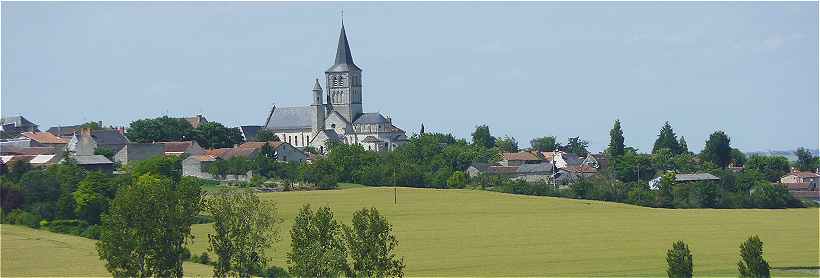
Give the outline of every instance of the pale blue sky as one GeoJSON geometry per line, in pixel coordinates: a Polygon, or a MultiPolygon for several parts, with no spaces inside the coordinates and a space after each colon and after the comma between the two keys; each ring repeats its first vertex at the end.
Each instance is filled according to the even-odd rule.
{"type": "Polygon", "coordinates": [[[294,3],[282,2],[118,3],[96,2],[2,2],[2,115],[21,114],[45,127],[100,119],[107,125],[125,125],[137,118],[203,113],[208,119],[231,125],[261,125],[273,102],[280,106],[308,105],[313,83],[332,64],[340,25],[338,12],[344,7],[346,28],[355,62],[363,69],[364,111],[385,113],[410,134],[417,132],[422,121],[427,129],[467,137],[476,124],[487,123],[495,136],[514,135],[523,148],[533,136],[554,135],[566,143],[566,137],[579,136],[591,142],[592,151],[602,150],[608,142],[608,132],[615,118],[621,118],[627,144],[648,152],[662,123],[669,119],[678,135],[684,135],[692,150],[700,150],[709,133],[721,128],[731,136],[733,145],[747,151],[818,146],[818,2],[731,2],[723,3],[585,2],[567,3],[415,2],[393,3],[369,2],[294,3]]]}

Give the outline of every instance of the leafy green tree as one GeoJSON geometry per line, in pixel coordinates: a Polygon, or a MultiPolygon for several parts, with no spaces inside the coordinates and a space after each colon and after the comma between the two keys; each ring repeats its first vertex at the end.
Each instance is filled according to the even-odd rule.
{"type": "Polygon", "coordinates": [[[684,137],[685,136],[681,136],[678,143],[678,146],[681,154],[685,154],[690,153],[687,143],[684,137]]]}
{"type": "Polygon", "coordinates": [[[610,131],[610,142],[607,149],[607,153],[611,156],[622,156],[624,153],[624,147],[625,149],[623,132],[621,128],[621,124],[620,120],[616,120],[613,127],[610,131]]]}
{"type": "Polygon", "coordinates": [[[518,144],[517,140],[513,137],[506,136],[502,138],[498,138],[495,145],[500,151],[505,152],[518,152],[519,150],[518,144]]]}
{"type": "Polygon", "coordinates": [[[360,277],[403,277],[405,265],[403,258],[397,258],[394,253],[399,241],[391,233],[392,227],[384,216],[380,215],[378,211],[374,208],[364,209],[354,212],[351,227],[343,226],[345,236],[352,260],[352,268],[353,276],[360,277]]]}
{"type": "Polygon", "coordinates": [[[7,213],[15,209],[22,207],[23,203],[23,194],[22,190],[19,185],[15,184],[11,180],[4,177],[0,177],[0,206],[2,206],[2,212],[7,213]]]}
{"type": "Polygon", "coordinates": [[[775,182],[779,181],[781,177],[790,171],[790,164],[787,158],[782,156],[772,156],[752,155],[747,160],[744,166],[744,171],[755,170],[764,175],[766,179],[771,182],[775,182]]]}
{"type": "Polygon", "coordinates": [[[86,176],[87,172],[76,164],[72,163],[63,163],[50,166],[46,169],[47,174],[54,176],[58,181],[60,185],[60,197],[57,202],[57,210],[56,219],[72,219],[76,218],[75,211],[75,201],[73,195],[82,179],[86,176]]]}
{"type": "Polygon", "coordinates": [[[738,264],[739,277],[746,277],[755,278],[770,277],[770,267],[766,260],[763,257],[763,243],[757,235],[751,237],[746,241],[740,245],[740,253],[741,259],[738,264]]]}
{"type": "Polygon", "coordinates": [[[279,217],[277,208],[275,204],[262,201],[251,191],[239,189],[228,189],[224,188],[212,194],[204,200],[203,210],[214,218],[214,233],[208,235],[210,245],[209,250],[215,253],[218,257],[214,270],[214,277],[225,277],[230,276],[249,277],[264,268],[268,260],[264,255],[264,251],[279,239],[279,224],[283,221],[279,217]]]}
{"type": "Polygon", "coordinates": [[[818,157],[814,156],[811,151],[805,148],[801,147],[794,152],[797,157],[796,167],[802,171],[814,171],[818,168],[818,164],[820,164],[820,160],[818,160],[818,157]]]}
{"type": "Polygon", "coordinates": [[[471,134],[472,138],[473,145],[480,146],[486,148],[493,148],[496,143],[496,138],[491,135],[489,127],[486,125],[480,125],[476,127],[475,131],[471,134]]]}
{"type": "Polygon", "coordinates": [[[627,149],[622,157],[613,157],[610,162],[610,166],[612,169],[613,173],[618,180],[625,182],[633,182],[641,180],[648,180],[654,177],[656,171],[653,165],[652,157],[645,154],[638,154],[632,149],[627,149]]]}
{"type": "Polygon", "coordinates": [[[170,178],[176,182],[180,180],[182,176],[182,169],[181,160],[179,157],[169,156],[159,156],[129,164],[129,171],[134,178],[147,174],[159,175],[170,178]]]}
{"type": "Polygon", "coordinates": [[[201,146],[206,149],[217,148],[228,148],[242,143],[243,139],[241,133],[238,128],[227,128],[220,123],[216,122],[208,122],[202,124],[195,129],[193,129],[189,137],[195,140],[201,146]]]}
{"type": "Polygon", "coordinates": [[[89,128],[92,130],[100,130],[104,128],[100,122],[89,121],[81,125],[80,124],[80,128],[89,128]]]}
{"type": "Polygon", "coordinates": [[[655,203],[656,207],[667,208],[672,208],[674,203],[674,199],[673,190],[675,184],[675,180],[676,174],[673,172],[667,172],[661,176],[661,178],[656,195],[656,201],[655,203]]]}
{"type": "Polygon", "coordinates": [[[294,221],[291,231],[291,251],[287,252],[288,269],[290,274],[299,277],[336,277],[351,274],[347,263],[347,252],[340,226],[333,218],[332,211],[327,207],[321,207],[314,213],[308,204],[301,208],[294,221]]]}
{"type": "Polygon", "coordinates": [[[665,148],[671,150],[673,154],[677,155],[682,153],[682,149],[679,145],[677,137],[668,121],[667,121],[661,129],[657,138],[653,146],[652,152],[653,154],[660,150],[665,148]]]}
{"type": "Polygon", "coordinates": [[[555,136],[547,136],[535,138],[530,141],[532,148],[540,152],[549,152],[554,151],[560,148],[560,144],[556,140],[555,136]]]}
{"type": "Polygon", "coordinates": [[[75,209],[77,217],[91,224],[98,224],[100,221],[100,215],[108,209],[111,201],[114,197],[117,189],[111,177],[101,172],[93,171],[88,174],[79,184],[77,189],[73,194],[76,205],[75,209]]]}
{"type": "Polygon", "coordinates": [[[169,178],[150,174],[146,174],[137,178],[135,183],[126,186],[118,191],[108,212],[103,214],[100,229],[100,239],[97,243],[97,250],[100,258],[106,261],[106,268],[114,277],[146,277],[150,276],[179,277],[183,275],[182,263],[184,258],[184,243],[191,238],[191,226],[200,209],[201,193],[198,185],[187,178],[178,183],[169,178]]]}
{"type": "Polygon", "coordinates": [[[736,166],[742,166],[746,164],[747,158],[745,154],[741,151],[740,150],[735,148],[731,148],[730,155],[730,162],[734,164],[736,166]]]}
{"type": "Polygon", "coordinates": [[[567,144],[561,149],[566,152],[575,154],[579,156],[584,156],[588,155],[588,151],[589,141],[581,140],[580,137],[570,137],[567,144]]]}
{"type": "Polygon", "coordinates": [[[682,241],[677,241],[673,243],[673,248],[667,251],[667,256],[666,260],[668,265],[667,270],[668,277],[673,278],[684,278],[693,277],[693,262],[692,255],[687,244],[682,241]]]}
{"type": "Polygon", "coordinates": [[[273,131],[266,129],[262,129],[258,130],[254,138],[252,138],[252,141],[260,142],[281,141],[281,140],[273,131]]]}
{"type": "Polygon", "coordinates": [[[466,183],[466,175],[461,171],[454,171],[452,175],[447,179],[447,183],[448,187],[453,188],[464,188],[464,187],[466,183]]]}
{"type": "Polygon", "coordinates": [[[102,155],[109,159],[109,160],[113,160],[113,157],[115,154],[113,150],[108,148],[103,147],[99,147],[94,150],[94,154],[97,155],[102,155]]]}
{"type": "Polygon", "coordinates": [[[26,173],[32,170],[31,164],[27,161],[16,160],[18,161],[12,161],[5,165],[7,171],[5,174],[11,181],[15,182],[19,181],[22,176],[26,173]]]}
{"type": "Polygon", "coordinates": [[[189,122],[181,118],[172,118],[164,116],[159,118],[149,119],[142,119],[132,122],[129,126],[126,136],[130,141],[140,143],[145,143],[171,141],[179,141],[190,140],[189,135],[193,129],[189,122]]]}
{"type": "Polygon", "coordinates": [[[705,161],[711,162],[723,168],[727,167],[731,159],[731,153],[730,138],[722,131],[716,131],[710,135],[709,139],[706,142],[705,146],[700,155],[705,161]]]}
{"type": "Polygon", "coordinates": [[[36,214],[45,219],[54,219],[57,215],[57,202],[60,198],[62,193],[59,181],[55,176],[50,174],[46,171],[40,170],[26,172],[20,179],[20,183],[23,193],[24,206],[25,210],[29,211],[36,214]]]}

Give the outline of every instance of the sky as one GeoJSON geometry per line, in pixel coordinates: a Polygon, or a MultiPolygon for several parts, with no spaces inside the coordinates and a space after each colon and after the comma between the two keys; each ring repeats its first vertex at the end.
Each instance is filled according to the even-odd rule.
{"type": "Polygon", "coordinates": [[[467,138],[478,124],[488,124],[494,136],[512,136],[525,148],[533,137],[554,135],[563,143],[576,135],[589,142],[592,152],[605,149],[614,120],[621,120],[627,145],[649,152],[664,121],[669,121],[678,135],[685,136],[691,151],[699,151],[710,133],[721,129],[730,136],[733,147],[753,151],[819,146],[818,2],[444,2],[127,2],[2,2],[0,112],[4,116],[22,115],[45,128],[101,120],[105,125],[127,126],[133,119],[200,114],[229,126],[262,125],[271,107],[310,105],[314,78],[321,78],[333,61],[341,25],[340,11],[344,9],[344,22],[355,63],[363,69],[363,104],[365,112],[381,112],[409,134],[417,133],[422,122],[427,131],[444,132],[467,138]]]}

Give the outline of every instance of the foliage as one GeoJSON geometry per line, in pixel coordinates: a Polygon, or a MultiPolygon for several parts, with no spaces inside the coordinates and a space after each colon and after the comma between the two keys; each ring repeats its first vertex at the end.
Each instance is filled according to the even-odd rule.
{"type": "Polygon", "coordinates": [[[479,125],[471,135],[472,137],[472,144],[476,146],[480,146],[486,148],[493,148],[496,144],[496,138],[491,135],[488,125],[479,125]]]}
{"type": "Polygon", "coordinates": [[[4,216],[3,222],[6,223],[18,225],[24,225],[33,228],[38,228],[41,221],[41,219],[39,215],[19,209],[15,209],[9,213],[4,216]]]}
{"type": "Polygon", "coordinates": [[[190,134],[193,129],[189,122],[181,118],[172,118],[165,116],[152,119],[141,119],[130,123],[126,136],[131,142],[144,143],[191,140],[190,134]]]}
{"type": "Polygon", "coordinates": [[[96,244],[100,258],[106,261],[106,269],[115,276],[182,276],[182,260],[185,241],[190,239],[191,226],[194,216],[198,215],[201,196],[200,188],[187,179],[177,182],[170,178],[151,174],[145,174],[137,178],[135,182],[119,190],[108,211],[103,214],[100,230],[100,241],[96,244]]]}
{"type": "Polygon", "coordinates": [[[157,175],[170,178],[175,182],[178,182],[182,176],[182,171],[181,160],[179,157],[171,156],[157,156],[146,160],[130,163],[128,170],[134,178],[148,174],[157,175]]]}
{"type": "Polygon", "coordinates": [[[763,277],[770,277],[770,267],[767,261],[763,257],[763,243],[757,235],[754,235],[740,245],[740,253],[741,259],[737,264],[740,277],[752,277],[756,278],[763,277]]]}
{"type": "Polygon", "coordinates": [[[4,177],[0,177],[0,206],[2,206],[2,212],[9,212],[14,209],[22,207],[24,203],[22,190],[19,186],[8,179],[4,177]]]}
{"type": "Polygon", "coordinates": [[[7,164],[5,164],[6,172],[4,175],[12,181],[16,182],[20,180],[20,178],[26,173],[33,169],[31,165],[28,161],[16,160],[18,161],[12,161],[7,164]]]}
{"type": "Polygon", "coordinates": [[[752,188],[751,197],[752,203],[758,208],[765,208],[769,209],[791,207],[803,207],[802,203],[793,196],[784,185],[778,184],[773,184],[766,182],[759,182],[752,188]]]}
{"type": "Polygon", "coordinates": [[[94,150],[94,154],[97,155],[102,155],[109,159],[109,160],[113,160],[113,158],[115,154],[113,150],[109,148],[103,147],[99,147],[94,150]]]}
{"type": "Polygon", "coordinates": [[[535,138],[530,141],[532,148],[540,152],[549,152],[554,151],[560,148],[560,144],[559,144],[554,136],[547,136],[535,138]]]}
{"type": "Polygon", "coordinates": [[[20,184],[23,190],[24,208],[28,211],[32,212],[45,219],[52,219],[57,216],[57,202],[61,196],[61,190],[59,181],[56,177],[43,170],[36,170],[25,173],[20,179],[20,184]]]}
{"type": "Polygon", "coordinates": [[[688,148],[688,145],[684,137],[685,136],[681,136],[678,143],[678,146],[681,154],[684,154],[691,153],[688,148]]]}
{"type": "Polygon", "coordinates": [[[654,154],[662,149],[669,149],[673,154],[678,155],[684,152],[679,144],[677,137],[668,121],[667,121],[661,129],[657,138],[653,146],[652,153],[654,154]]]}
{"type": "Polygon", "coordinates": [[[661,176],[661,178],[656,195],[656,199],[655,206],[663,208],[672,208],[674,201],[673,193],[673,189],[675,185],[675,176],[676,176],[674,172],[667,172],[661,176]]]}
{"type": "Polygon", "coordinates": [[[624,138],[620,120],[616,120],[613,127],[610,131],[610,142],[606,151],[610,156],[620,156],[624,154],[624,138]]]}
{"type": "Polygon", "coordinates": [[[820,160],[818,160],[818,157],[814,156],[811,151],[805,148],[801,147],[794,152],[797,157],[796,167],[802,171],[813,171],[817,170],[820,165],[820,160]]]}
{"type": "Polygon", "coordinates": [[[90,172],[79,184],[77,190],[73,193],[73,197],[76,204],[75,209],[77,216],[89,223],[96,224],[100,222],[100,215],[108,209],[111,201],[114,197],[117,190],[116,185],[111,177],[101,172],[90,172]]]}
{"type": "Polygon", "coordinates": [[[742,166],[746,164],[747,159],[746,155],[740,150],[736,148],[731,148],[730,155],[730,163],[734,164],[736,166],[742,166]]]}
{"type": "Polygon", "coordinates": [[[700,155],[705,161],[711,162],[721,167],[725,168],[732,159],[731,154],[732,149],[730,145],[730,138],[722,131],[716,131],[710,135],[709,139],[706,142],[705,146],[700,155]]]}
{"type": "Polygon", "coordinates": [[[648,180],[654,177],[656,170],[655,170],[651,156],[644,154],[639,154],[631,150],[626,150],[624,155],[620,157],[611,157],[609,165],[616,179],[625,182],[632,182],[642,180],[648,180]]]}
{"type": "Polygon", "coordinates": [[[668,267],[667,268],[667,273],[668,277],[682,278],[687,277],[693,277],[693,262],[692,255],[687,244],[682,241],[677,241],[673,243],[673,248],[667,251],[667,255],[666,259],[668,267]]]}
{"type": "Polygon", "coordinates": [[[207,197],[204,202],[203,210],[214,218],[214,233],[208,235],[210,245],[209,250],[215,253],[218,257],[214,271],[214,276],[221,277],[237,275],[241,277],[249,277],[255,272],[265,266],[268,260],[264,255],[264,250],[271,247],[274,242],[278,240],[280,219],[275,204],[261,201],[253,192],[246,190],[232,190],[223,188],[207,197]]]}
{"type": "Polygon", "coordinates": [[[273,131],[266,129],[262,129],[258,130],[255,136],[252,140],[253,141],[260,142],[281,141],[281,140],[273,131]]]}
{"type": "Polygon", "coordinates": [[[99,130],[104,128],[100,122],[89,121],[79,126],[81,127],[78,128],[88,128],[92,130],[99,130]]]}
{"type": "Polygon", "coordinates": [[[339,181],[337,174],[337,168],[334,162],[327,158],[325,159],[319,159],[310,164],[304,164],[301,171],[302,173],[303,180],[309,183],[316,184],[321,189],[332,189],[336,188],[339,181]]]}
{"type": "Polygon", "coordinates": [[[206,122],[208,123],[203,123],[196,128],[190,131],[188,137],[196,141],[202,147],[206,149],[223,148],[229,148],[244,142],[241,132],[238,128],[228,128],[217,122],[206,122]]]}
{"type": "Polygon", "coordinates": [[[378,211],[374,208],[364,209],[354,212],[352,222],[352,226],[343,226],[345,236],[352,260],[352,271],[355,277],[403,277],[405,265],[403,258],[396,258],[394,251],[398,244],[398,240],[391,233],[392,227],[384,216],[380,215],[378,211]]]}
{"type": "Polygon", "coordinates": [[[495,145],[500,151],[505,152],[518,152],[519,148],[517,140],[514,137],[506,136],[505,137],[497,139],[495,145]]]}
{"type": "Polygon", "coordinates": [[[448,178],[447,182],[447,186],[450,188],[463,188],[466,184],[466,175],[461,171],[454,171],[452,175],[448,178]]]}
{"type": "Polygon", "coordinates": [[[290,274],[302,277],[335,277],[344,275],[350,272],[347,265],[347,252],[341,232],[341,227],[333,218],[332,211],[327,207],[321,207],[314,214],[309,205],[304,205],[300,210],[295,219],[291,231],[291,251],[287,252],[288,270],[290,274]]]}
{"type": "Polygon", "coordinates": [[[790,165],[788,159],[782,156],[773,156],[751,155],[744,166],[744,171],[755,170],[764,175],[767,180],[773,182],[779,181],[781,177],[790,171],[790,165]]]}
{"type": "Polygon", "coordinates": [[[564,152],[572,153],[582,157],[588,155],[588,150],[589,142],[585,140],[581,140],[580,137],[568,137],[568,143],[561,148],[564,152]]]}

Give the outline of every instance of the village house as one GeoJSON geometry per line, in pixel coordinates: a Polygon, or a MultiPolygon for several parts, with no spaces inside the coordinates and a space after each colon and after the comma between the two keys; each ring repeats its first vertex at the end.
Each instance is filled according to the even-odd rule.
{"type": "Polygon", "coordinates": [[[799,171],[795,170],[787,174],[780,178],[780,183],[810,183],[814,182],[816,184],[820,178],[820,177],[817,173],[805,171],[799,171]]]}
{"type": "MultiPolygon", "coordinates": [[[[182,176],[191,176],[205,179],[216,180],[218,179],[208,172],[208,168],[210,165],[218,160],[227,160],[236,157],[241,157],[251,159],[255,157],[258,152],[258,149],[248,148],[225,148],[208,150],[205,154],[197,155],[192,155],[186,158],[182,162],[182,176]]],[[[249,181],[253,173],[249,173],[245,175],[229,175],[223,180],[240,181],[249,181]]]]}
{"type": "Polygon", "coordinates": [[[239,148],[247,148],[259,151],[266,143],[270,145],[273,151],[276,156],[277,160],[291,162],[301,163],[307,161],[307,155],[302,151],[288,143],[279,141],[271,141],[269,142],[247,142],[240,145],[239,144],[239,148]]]}
{"type": "Polygon", "coordinates": [[[158,142],[154,144],[160,144],[164,146],[164,155],[169,156],[181,156],[200,155],[205,153],[205,150],[195,141],[183,141],[179,142],[158,142]]]}
{"type": "Polygon", "coordinates": [[[124,136],[120,130],[109,129],[97,130],[92,130],[89,128],[83,128],[78,132],[76,132],[68,143],[67,151],[75,155],[93,155],[98,148],[103,148],[108,149],[115,153],[119,152],[125,145],[129,143],[128,139],[124,136]]]}
{"type": "Polygon", "coordinates": [[[10,117],[4,117],[0,118],[0,133],[2,134],[2,138],[11,138],[16,136],[23,132],[39,132],[38,125],[21,116],[12,116],[10,117]]]}
{"type": "Polygon", "coordinates": [[[520,151],[522,152],[510,153],[502,153],[502,160],[499,162],[501,166],[519,166],[523,164],[534,164],[543,163],[544,159],[530,152],[520,151]]]}
{"type": "Polygon", "coordinates": [[[44,147],[65,148],[68,142],[64,139],[47,132],[22,132],[21,135],[21,139],[29,139],[29,147],[44,147]]]}
{"type": "MultiPolygon", "coordinates": [[[[694,173],[690,174],[675,174],[675,183],[684,183],[706,181],[718,181],[721,179],[713,174],[707,173],[694,173]]],[[[653,179],[648,182],[650,189],[654,190],[658,190],[662,177],[660,176],[653,179]]]]}
{"type": "MultiPolygon", "coordinates": [[[[68,157],[73,160],[75,164],[84,169],[90,171],[98,171],[110,174],[113,173],[114,167],[114,162],[102,155],[73,155],[68,157]]],[[[65,158],[59,162],[65,162],[65,158]]]]}
{"type": "Polygon", "coordinates": [[[128,143],[113,156],[114,161],[123,165],[126,165],[130,162],[146,160],[158,156],[163,156],[165,151],[165,145],[161,144],[143,143],[128,143]]]}
{"type": "Polygon", "coordinates": [[[588,178],[593,176],[597,174],[597,169],[589,165],[585,164],[580,164],[578,165],[569,165],[559,169],[553,176],[554,183],[559,184],[569,184],[574,183],[584,178],[588,178]]]}

